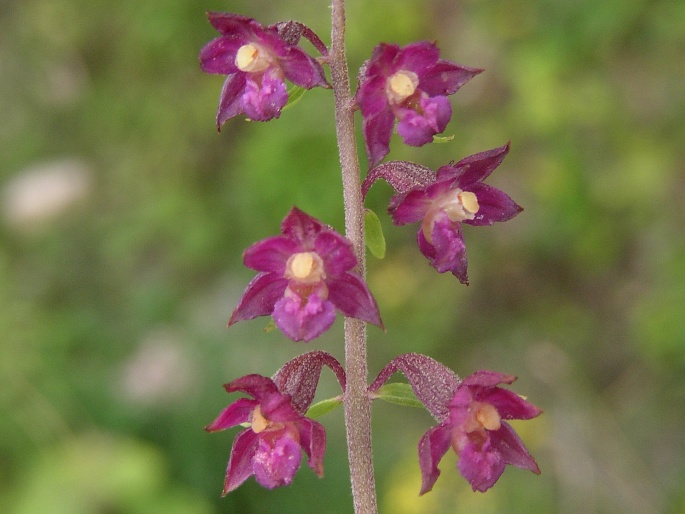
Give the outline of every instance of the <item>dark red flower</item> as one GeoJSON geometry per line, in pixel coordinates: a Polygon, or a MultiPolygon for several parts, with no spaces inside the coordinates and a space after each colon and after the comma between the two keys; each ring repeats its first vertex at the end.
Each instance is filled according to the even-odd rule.
{"type": "Polygon", "coordinates": [[[294,24],[282,24],[264,27],[252,18],[228,13],[208,12],[210,24],[222,35],[207,44],[200,52],[201,67],[206,73],[227,75],[220,98],[216,121],[219,128],[227,120],[242,113],[256,121],[267,121],[279,116],[288,99],[285,79],[301,87],[308,89],[317,86],[328,86],[323,70],[320,64],[292,41],[292,30],[286,30],[294,24]],[[283,33],[279,33],[279,27],[283,28],[283,33]]]}
{"type": "Polygon", "coordinates": [[[439,51],[433,42],[417,42],[401,48],[397,45],[383,43],[376,46],[371,59],[364,64],[360,73],[358,90],[355,98],[364,118],[363,124],[369,167],[376,166],[389,151],[389,144],[396,118],[398,122],[397,131],[405,143],[414,146],[421,146],[432,141],[434,135],[443,132],[451,118],[452,110],[447,96],[453,94],[464,84],[482,70],[463,66],[439,58],[439,51]]]}

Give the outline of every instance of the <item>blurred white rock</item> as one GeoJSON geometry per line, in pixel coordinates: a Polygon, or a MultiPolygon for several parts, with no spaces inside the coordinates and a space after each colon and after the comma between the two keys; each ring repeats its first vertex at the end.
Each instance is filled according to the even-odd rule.
{"type": "Polygon", "coordinates": [[[0,197],[2,201],[2,217],[5,223],[16,228],[29,228],[54,219],[85,198],[91,193],[93,172],[89,165],[82,159],[73,158],[34,164],[15,174],[3,185],[0,197]]]}

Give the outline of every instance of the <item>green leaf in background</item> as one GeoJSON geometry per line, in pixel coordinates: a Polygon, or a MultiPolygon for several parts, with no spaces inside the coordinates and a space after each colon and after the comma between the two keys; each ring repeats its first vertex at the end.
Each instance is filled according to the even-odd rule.
{"type": "Polygon", "coordinates": [[[391,384],[386,384],[376,391],[372,396],[376,399],[380,399],[390,403],[405,406],[423,408],[423,404],[417,399],[410,385],[406,383],[389,383],[391,384]]]}
{"type": "Polygon", "coordinates": [[[386,248],[386,244],[380,221],[375,212],[367,208],[365,210],[365,224],[366,244],[372,254],[379,259],[384,259],[386,248]]]}
{"type": "Polygon", "coordinates": [[[285,106],[283,107],[282,112],[297,104],[307,90],[305,88],[298,86],[293,86],[288,92],[288,100],[285,106]]]}
{"type": "Polygon", "coordinates": [[[312,418],[317,418],[329,412],[342,405],[342,399],[339,395],[338,397],[326,399],[319,402],[311,406],[306,413],[306,417],[312,418]]]}

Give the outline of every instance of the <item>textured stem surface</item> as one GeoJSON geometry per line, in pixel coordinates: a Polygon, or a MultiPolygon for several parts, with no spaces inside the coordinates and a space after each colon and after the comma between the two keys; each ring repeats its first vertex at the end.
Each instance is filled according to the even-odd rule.
{"type": "MultiPolygon", "coordinates": [[[[345,365],[347,377],[347,385],[344,407],[354,509],[356,514],[376,514],[377,508],[371,441],[371,401],[367,395],[367,359],[366,324],[358,319],[345,318],[345,365]]],[[[354,112],[350,89],[348,68],[345,52],[345,11],[344,0],[332,0],[332,43],[329,57],[335,101],[336,127],[342,174],[345,215],[346,236],[352,242],[358,261],[358,272],[363,276],[365,272],[364,214],[360,183],[360,172],[354,128],[354,112]]]]}

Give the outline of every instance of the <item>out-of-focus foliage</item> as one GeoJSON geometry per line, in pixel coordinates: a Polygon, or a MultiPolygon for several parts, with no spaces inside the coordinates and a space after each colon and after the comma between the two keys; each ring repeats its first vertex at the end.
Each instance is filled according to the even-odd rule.
{"type": "MultiPolygon", "coordinates": [[[[257,320],[227,330],[223,327],[252,273],[241,266],[241,251],[250,243],[278,232],[278,223],[293,204],[342,230],[343,213],[330,91],[314,90],[268,125],[231,120],[217,136],[213,119],[223,78],[201,74],[196,53],[215,34],[203,12],[230,9],[269,23],[295,17],[329,40],[328,2],[89,0],[4,0],[0,20],[0,512],[198,512],[351,512],[341,410],[321,416],[329,441],[322,482],[303,466],[292,487],[266,492],[250,481],[224,499],[218,498],[234,431],[209,435],[202,430],[231,399],[220,385],[246,373],[273,374],[285,360],[306,350],[257,320]]],[[[405,44],[418,39],[436,39],[446,59],[487,69],[452,97],[455,115],[445,134],[456,138],[444,144],[408,149],[394,136],[389,157],[415,161],[433,168],[512,140],[512,151],[491,181],[526,208],[515,220],[487,229],[465,230],[471,287],[462,287],[453,277],[437,275],[415,248],[415,227],[393,227],[384,211],[391,189],[374,185],[366,203],[379,215],[388,244],[385,260],[369,259],[369,278],[388,332],[369,327],[372,374],[400,352],[428,353],[464,375],[485,367],[520,376],[513,388],[544,409],[543,417],[516,426],[542,469],[541,477],[510,468],[490,493],[473,494],[447,457],[434,491],[421,498],[416,443],[432,422],[427,413],[379,402],[374,411],[374,446],[382,512],[572,512],[685,513],[685,257],[685,59],[685,3],[669,0],[547,1],[348,0],[349,57],[354,71],[380,40],[405,44]]],[[[321,340],[308,344],[342,358],[341,323],[321,340]]],[[[317,401],[338,394],[334,377],[324,374],[317,401]]]]}

